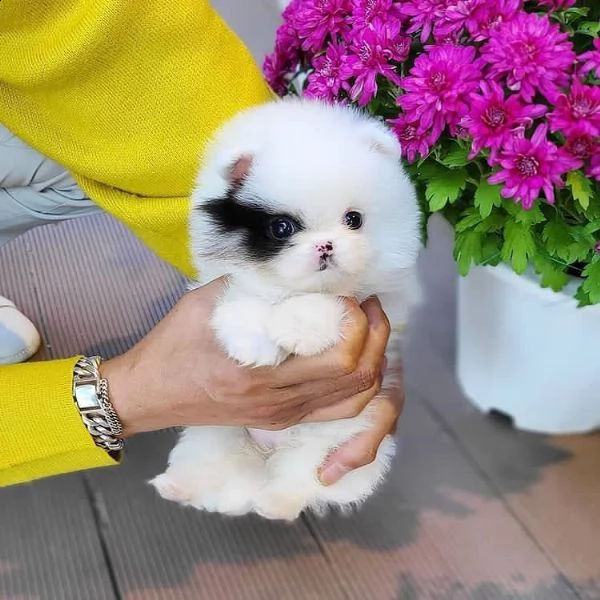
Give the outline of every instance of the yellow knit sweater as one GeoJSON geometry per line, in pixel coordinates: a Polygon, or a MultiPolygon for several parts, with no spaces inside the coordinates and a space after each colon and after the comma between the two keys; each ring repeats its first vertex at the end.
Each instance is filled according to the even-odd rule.
{"type": "MultiPolygon", "coordinates": [[[[204,146],[216,128],[240,109],[271,99],[271,94],[249,52],[205,0],[146,0],[142,3],[119,0],[1,0],[0,15],[0,122],[41,152],[67,167],[92,200],[129,226],[156,253],[188,274],[193,274],[187,244],[186,222],[192,181],[204,146]]],[[[74,407],[71,394],[73,359],[0,367],[0,486],[66,472],[113,464],[108,455],[94,446],[74,407]]]]}

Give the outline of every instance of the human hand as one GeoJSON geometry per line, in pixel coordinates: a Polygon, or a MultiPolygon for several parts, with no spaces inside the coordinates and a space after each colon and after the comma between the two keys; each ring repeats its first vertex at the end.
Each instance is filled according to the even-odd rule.
{"type": "Polygon", "coordinates": [[[203,425],[230,425],[269,429],[282,429],[300,422],[324,421],[353,417],[360,413],[379,391],[384,354],[390,331],[389,324],[377,299],[369,300],[361,307],[354,300],[346,300],[348,316],[342,341],[332,349],[318,356],[308,358],[292,357],[277,367],[244,368],[228,358],[215,340],[210,324],[213,309],[225,282],[219,280],[185,295],[168,315],[139,343],[123,355],[102,364],[101,373],[108,381],[111,401],[124,426],[124,438],[138,433],[176,426],[203,425]]]}
{"type": "Polygon", "coordinates": [[[385,386],[380,393],[373,408],[373,424],[370,429],[354,437],[328,456],[319,471],[319,479],[325,485],[332,485],[350,471],[371,463],[375,459],[378,449],[386,435],[395,433],[398,421],[403,409],[405,400],[403,381],[403,368],[400,360],[396,359],[388,367],[385,386]]]}

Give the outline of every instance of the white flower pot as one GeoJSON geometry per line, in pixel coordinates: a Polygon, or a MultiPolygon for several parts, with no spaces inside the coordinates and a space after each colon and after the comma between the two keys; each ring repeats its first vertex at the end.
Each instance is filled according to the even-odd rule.
{"type": "MultiPolygon", "coordinates": [[[[483,411],[499,411],[513,418],[515,427],[542,433],[562,434],[585,433],[600,427],[600,305],[578,309],[575,300],[566,293],[558,293],[539,287],[534,273],[518,276],[506,264],[495,267],[474,267],[467,277],[460,277],[458,288],[457,373],[465,395],[483,411]]],[[[572,291],[576,285],[574,280],[568,287],[572,291]]]]}

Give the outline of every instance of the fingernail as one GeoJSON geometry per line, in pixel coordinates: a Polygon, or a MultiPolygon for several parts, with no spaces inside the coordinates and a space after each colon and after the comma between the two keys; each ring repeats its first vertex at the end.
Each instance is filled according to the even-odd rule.
{"type": "Polygon", "coordinates": [[[319,475],[320,482],[324,485],[331,485],[337,481],[351,470],[350,468],[344,465],[337,463],[333,463],[325,468],[319,475]]]}
{"type": "Polygon", "coordinates": [[[382,312],[382,308],[380,302],[376,296],[369,298],[367,302],[363,305],[363,309],[367,317],[367,319],[371,327],[379,327],[383,323],[382,312]]]}

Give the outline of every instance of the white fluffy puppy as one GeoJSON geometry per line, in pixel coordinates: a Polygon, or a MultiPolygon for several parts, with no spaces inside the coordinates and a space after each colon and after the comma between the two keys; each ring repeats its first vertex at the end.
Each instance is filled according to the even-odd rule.
{"type": "MultiPolygon", "coordinates": [[[[290,355],[316,355],[338,342],[345,313],[339,296],[352,296],[362,300],[377,294],[393,326],[403,324],[419,293],[414,269],[420,246],[420,217],[414,189],[402,168],[399,143],[383,124],[350,108],[295,98],[270,103],[242,112],[220,130],[205,157],[194,194],[190,226],[193,257],[203,284],[227,273],[230,282],[215,311],[212,324],[217,338],[230,357],[245,365],[275,365],[290,355]]],[[[377,397],[358,417],[333,422],[297,425],[283,431],[271,432],[232,427],[187,427],[170,455],[168,470],[151,481],[162,497],[201,509],[235,515],[255,512],[267,518],[293,520],[307,507],[320,512],[329,505],[350,506],[368,498],[385,475],[394,451],[393,438],[386,437],[373,463],[351,472],[331,486],[320,485],[316,471],[330,451],[370,426],[370,413],[377,397]]],[[[395,349],[394,333],[388,351],[395,349]]],[[[383,391],[390,383],[384,376],[383,391]]]]}

